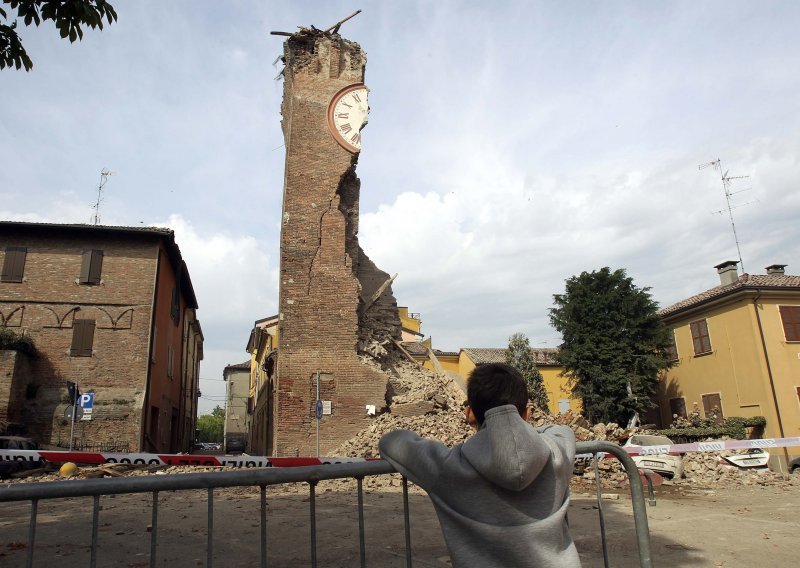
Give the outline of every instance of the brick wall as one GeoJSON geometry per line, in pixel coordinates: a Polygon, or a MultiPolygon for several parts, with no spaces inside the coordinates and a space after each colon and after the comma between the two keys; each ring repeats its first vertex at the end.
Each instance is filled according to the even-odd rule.
{"type": "MultiPolygon", "coordinates": [[[[22,404],[13,405],[9,412],[9,420],[24,425],[25,433],[42,444],[69,446],[70,423],[62,417],[67,404],[66,381],[77,382],[83,392],[95,392],[92,421],[78,421],[75,430],[76,447],[98,447],[141,450],[143,420],[142,416],[151,361],[150,346],[154,291],[160,256],[162,260],[160,279],[173,270],[163,251],[162,236],[150,234],[121,234],[105,229],[78,229],[47,225],[3,224],[0,228],[0,264],[6,246],[25,246],[27,250],[23,283],[0,282],[0,313],[6,325],[18,332],[22,331],[33,339],[39,355],[30,359],[30,371],[21,381],[32,385],[35,396],[27,396],[22,404]],[[93,319],[96,323],[90,358],[70,355],[74,319],[93,319]],[[103,249],[102,281],[96,285],[83,285],[78,282],[83,250],[103,249]]],[[[165,326],[159,343],[170,341],[175,345],[173,382],[179,391],[181,368],[181,326],[170,335],[165,326]]],[[[176,387],[153,388],[160,396],[165,389],[177,402],[176,387]]],[[[167,430],[163,450],[169,450],[170,435],[167,430]]],[[[159,374],[153,378],[154,384],[168,380],[159,374]]],[[[169,313],[169,301],[158,309],[169,313]]],[[[165,360],[166,346],[158,353],[165,360]]]]}
{"type": "Polygon", "coordinates": [[[324,416],[320,424],[320,452],[325,453],[367,425],[366,405],[385,406],[387,377],[361,364],[358,352],[359,338],[373,337],[371,317],[381,319],[384,335],[399,336],[399,319],[391,289],[368,311],[363,311],[361,298],[367,298],[389,277],[372,264],[360,248],[357,237],[359,181],[354,172],[358,157],[339,146],[327,129],[326,108],[334,94],[347,85],[363,82],[366,58],[359,45],[332,35],[303,31],[291,37],[285,44],[285,81],[282,113],[287,152],[281,239],[279,346],[273,449],[276,455],[312,455],[316,450],[316,421],[314,417],[317,372],[321,373],[321,399],[332,401],[333,415],[324,416]]]}

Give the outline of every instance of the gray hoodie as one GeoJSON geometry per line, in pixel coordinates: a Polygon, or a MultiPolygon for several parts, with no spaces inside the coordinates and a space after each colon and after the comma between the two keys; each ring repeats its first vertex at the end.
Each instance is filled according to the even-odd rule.
{"type": "Polygon", "coordinates": [[[575,434],[567,426],[548,426],[534,428],[522,419],[513,404],[487,410],[482,428],[464,443],[450,448],[436,441],[426,440],[407,430],[397,430],[384,435],[379,444],[381,456],[410,480],[427,491],[436,509],[454,567],[512,567],[563,568],[580,567],[580,561],[566,524],[566,514],[569,501],[569,483],[575,455],[575,434]]]}

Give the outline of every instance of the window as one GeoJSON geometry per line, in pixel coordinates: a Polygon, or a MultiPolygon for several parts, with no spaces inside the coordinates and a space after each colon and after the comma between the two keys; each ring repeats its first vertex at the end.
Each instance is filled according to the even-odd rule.
{"type": "Polygon", "coordinates": [[[27,247],[7,246],[5,250],[4,260],[2,270],[2,274],[0,277],[0,281],[5,282],[22,282],[27,251],[27,247]]]}
{"type": "Polygon", "coordinates": [[[713,419],[716,424],[722,423],[724,416],[722,409],[720,393],[711,393],[702,395],[702,398],[705,416],[706,418],[713,419]]]}
{"type": "Polygon", "coordinates": [[[780,306],[779,308],[784,330],[786,341],[800,341],[800,306],[780,306]]]}
{"type": "Polygon", "coordinates": [[[101,280],[101,276],[103,259],[104,254],[102,250],[87,250],[83,252],[80,279],[80,284],[99,284],[101,280]]]}
{"type": "Polygon", "coordinates": [[[675,398],[670,398],[670,409],[671,417],[683,418],[687,418],[686,403],[684,397],[679,397],[675,398]]]}
{"type": "Polygon", "coordinates": [[[74,357],[92,357],[93,340],[95,325],[95,320],[89,319],[75,319],[73,323],[73,334],[70,355],[74,357]]]}
{"type": "Polygon", "coordinates": [[[706,318],[689,323],[690,325],[695,355],[710,353],[712,349],[710,339],[706,318]]]}
{"type": "Polygon", "coordinates": [[[674,330],[670,330],[670,336],[669,334],[670,343],[665,350],[669,362],[670,361],[677,361],[678,357],[676,343],[675,339],[674,330]]]}
{"type": "Polygon", "coordinates": [[[176,326],[179,324],[180,318],[180,297],[179,290],[177,286],[175,286],[172,291],[171,312],[171,316],[176,326]]]}

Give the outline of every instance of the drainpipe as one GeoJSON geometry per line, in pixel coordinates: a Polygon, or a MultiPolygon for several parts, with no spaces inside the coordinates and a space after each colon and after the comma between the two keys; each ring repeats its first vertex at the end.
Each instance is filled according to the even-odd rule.
{"type": "MultiPolygon", "coordinates": [[[[756,296],[753,301],[754,310],[757,318],[757,322],[765,361],[767,369],[770,386],[778,424],[779,432],[781,438],[785,437],[777,396],[766,343],[757,303],[761,296],[761,290],[756,287],[756,296]]],[[[783,451],[787,465],[789,460],[788,451],[784,446],[783,451]]],[[[781,472],[783,472],[783,466],[781,463],[781,472]]]]}

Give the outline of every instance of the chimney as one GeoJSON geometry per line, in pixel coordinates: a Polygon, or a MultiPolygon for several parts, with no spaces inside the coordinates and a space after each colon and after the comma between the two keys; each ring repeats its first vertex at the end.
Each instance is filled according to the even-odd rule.
{"type": "Polygon", "coordinates": [[[765,268],[768,275],[784,275],[785,271],[785,267],[788,265],[782,264],[774,264],[765,268]]]}
{"type": "Polygon", "coordinates": [[[730,285],[738,281],[737,261],[727,261],[715,266],[720,277],[720,281],[722,286],[730,285]]]}

